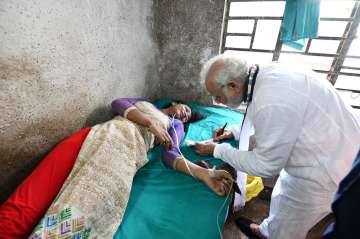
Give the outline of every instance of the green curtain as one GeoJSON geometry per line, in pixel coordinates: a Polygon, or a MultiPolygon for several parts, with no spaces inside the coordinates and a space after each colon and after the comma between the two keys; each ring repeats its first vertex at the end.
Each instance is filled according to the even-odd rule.
{"type": "Polygon", "coordinates": [[[284,44],[296,49],[302,50],[305,44],[305,39],[310,38],[316,38],[318,35],[319,15],[320,9],[320,0],[287,0],[286,3],[284,15],[280,30],[281,32],[280,38],[283,43],[284,44]]]}

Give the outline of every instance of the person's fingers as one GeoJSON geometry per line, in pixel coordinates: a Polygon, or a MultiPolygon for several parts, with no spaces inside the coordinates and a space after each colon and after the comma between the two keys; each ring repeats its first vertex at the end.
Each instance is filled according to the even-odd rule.
{"type": "Polygon", "coordinates": [[[166,141],[167,143],[168,149],[172,148],[173,144],[172,139],[170,137],[166,137],[166,141]]]}
{"type": "Polygon", "coordinates": [[[165,132],[165,134],[166,138],[172,141],[172,139],[169,133],[167,132],[165,132]]]}
{"type": "Polygon", "coordinates": [[[166,141],[169,148],[172,148],[173,146],[173,142],[170,136],[168,135],[166,135],[166,141]]]}
{"type": "Polygon", "coordinates": [[[225,185],[224,187],[225,193],[226,194],[228,194],[230,189],[229,187],[225,185]]]}
{"type": "Polygon", "coordinates": [[[219,132],[221,129],[221,127],[217,128],[213,131],[215,132],[219,132]]]}
{"type": "Polygon", "coordinates": [[[200,148],[199,144],[197,143],[196,142],[194,146],[195,148],[195,152],[199,154],[200,148]]]}
{"type": "Polygon", "coordinates": [[[221,170],[223,178],[224,178],[230,181],[230,182],[234,181],[234,180],[230,173],[224,170],[221,170]]]}
{"type": "Polygon", "coordinates": [[[172,140],[170,136],[169,136],[167,132],[162,132],[161,137],[160,135],[161,142],[163,145],[164,146],[167,148],[171,147],[172,145],[172,140]]]}
{"type": "Polygon", "coordinates": [[[222,183],[224,183],[224,185],[228,188],[232,187],[231,186],[231,182],[228,180],[224,179],[223,178],[222,183]]]}
{"type": "Polygon", "coordinates": [[[165,149],[168,150],[171,146],[171,142],[172,142],[168,137],[167,139],[166,134],[162,134],[159,139],[161,144],[162,144],[165,149]]]}
{"type": "Polygon", "coordinates": [[[223,194],[225,191],[225,185],[222,183],[220,183],[220,189],[223,194]]]}
{"type": "Polygon", "coordinates": [[[227,192],[229,193],[232,188],[232,183],[228,185],[227,188],[227,192]]]}
{"type": "Polygon", "coordinates": [[[216,187],[212,190],[218,195],[221,196],[221,192],[220,188],[215,186],[216,187]]]}
{"type": "Polygon", "coordinates": [[[214,182],[210,188],[214,191],[213,192],[219,196],[224,196],[225,193],[224,188],[221,183],[222,182],[214,182]]]}
{"type": "Polygon", "coordinates": [[[168,149],[169,143],[167,139],[165,137],[164,139],[164,145],[166,148],[167,149],[168,149]]]}
{"type": "Polygon", "coordinates": [[[202,156],[204,156],[203,152],[199,150],[196,150],[196,153],[202,156]]]}
{"type": "Polygon", "coordinates": [[[220,195],[221,196],[222,196],[226,193],[225,192],[223,185],[221,185],[219,189],[220,195]]]}
{"type": "Polygon", "coordinates": [[[214,130],[213,133],[213,137],[214,139],[219,136],[218,135],[218,134],[221,129],[222,128],[218,128],[214,130]]]}
{"type": "Polygon", "coordinates": [[[228,184],[226,181],[225,186],[226,193],[228,193],[229,192],[231,188],[231,184],[228,184]]]}
{"type": "Polygon", "coordinates": [[[227,135],[222,134],[218,135],[217,137],[215,137],[214,141],[218,141],[222,140],[226,138],[226,136],[227,135]]]}
{"type": "Polygon", "coordinates": [[[195,146],[194,144],[196,150],[198,151],[202,151],[203,147],[203,145],[199,143],[195,142],[195,146]]]}
{"type": "Polygon", "coordinates": [[[230,135],[227,133],[225,133],[219,136],[214,139],[216,141],[218,141],[230,138],[230,135]]]}
{"type": "Polygon", "coordinates": [[[219,141],[223,139],[224,139],[225,136],[223,135],[219,135],[221,136],[216,136],[214,139],[214,141],[219,141]]]}
{"type": "Polygon", "coordinates": [[[228,185],[222,180],[218,182],[219,188],[220,188],[222,193],[225,194],[229,191],[229,189],[228,185]]]}
{"type": "Polygon", "coordinates": [[[168,132],[163,131],[165,132],[163,132],[163,137],[167,140],[169,140],[170,136],[169,136],[168,132]]]}
{"type": "Polygon", "coordinates": [[[170,139],[169,137],[170,146],[173,147],[174,145],[174,143],[171,137],[169,135],[170,139]]]}
{"type": "Polygon", "coordinates": [[[195,143],[195,145],[194,146],[197,154],[202,155],[202,148],[200,144],[199,143],[195,143]]]}
{"type": "Polygon", "coordinates": [[[232,177],[231,175],[226,175],[225,177],[224,175],[224,180],[230,184],[234,182],[235,181],[232,177]]]}
{"type": "Polygon", "coordinates": [[[233,179],[231,175],[231,174],[224,170],[217,170],[216,173],[216,178],[220,180],[222,179],[230,181],[233,181],[233,179]]]}
{"type": "Polygon", "coordinates": [[[197,153],[202,156],[206,156],[210,155],[208,151],[209,151],[208,147],[210,146],[206,145],[206,143],[195,143],[195,145],[196,153],[197,153]]]}
{"type": "Polygon", "coordinates": [[[215,137],[214,141],[218,141],[226,139],[231,138],[231,135],[229,133],[225,133],[217,137],[215,137]]]}
{"type": "Polygon", "coordinates": [[[165,139],[163,139],[161,144],[162,144],[165,149],[166,149],[167,151],[168,147],[167,143],[165,139]]]}

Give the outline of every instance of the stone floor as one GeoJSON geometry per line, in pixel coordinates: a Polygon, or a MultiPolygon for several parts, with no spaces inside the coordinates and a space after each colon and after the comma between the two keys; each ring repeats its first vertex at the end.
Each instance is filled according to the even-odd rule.
{"type": "Polygon", "coordinates": [[[269,210],[269,201],[259,200],[261,199],[255,198],[254,199],[247,203],[243,210],[237,212],[235,216],[231,216],[227,221],[225,225],[223,236],[223,239],[232,239],[247,238],[246,236],[242,234],[235,224],[234,222],[234,218],[238,216],[242,216],[248,218],[249,218],[258,223],[260,223],[263,219],[267,217],[269,210]]]}
{"type": "MultiPolygon", "coordinates": [[[[263,219],[267,217],[269,210],[269,206],[270,202],[262,200],[258,198],[255,198],[248,203],[247,203],[243,210],[236,213],[236,215],[229,218],[228,219],[225,225],[223,236],[223,239],[246,239],[247,237],[241,233],[239,229],[236,226],[234,222],[234,217],[243,216],[251,219],[258,223],[260,223],[263,219]]],[[[333,220],[333,216],[328,216],[322,220],[310,230],[308,234],[307,239],[316,239],[321,238],[321,236],[327,227],[333,220]]]]}

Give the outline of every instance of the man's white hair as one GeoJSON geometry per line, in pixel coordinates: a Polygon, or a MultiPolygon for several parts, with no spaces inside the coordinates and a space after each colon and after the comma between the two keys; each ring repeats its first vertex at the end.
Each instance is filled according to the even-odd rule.
{"type": "Polygon", "coordinates": [[[223,86],[227,84],[231,80],[241,80],[245,81],[248,75],[249,66],[247,62],[243,59],[235,56],[231,56],[223,54],[221,54],[212,58],[205,63],[202,68],[200,75],[200,81],[204,84],[206,80],[209,72],[214,63],[219,63],[223,66],[213,75],[215,81],[219,86],[223,86]]]}

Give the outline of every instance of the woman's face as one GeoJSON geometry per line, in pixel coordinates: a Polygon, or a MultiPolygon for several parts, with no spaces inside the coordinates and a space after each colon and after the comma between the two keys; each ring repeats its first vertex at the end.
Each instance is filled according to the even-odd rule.
{"type": "Polygon", "coordinates": [[[191,117],[191,108],[188,106],[184,104],[176,104],[172,106],[171,107],[171,114],[174,115],[175,118],[185,123],[189,121],[191,117]]]}

